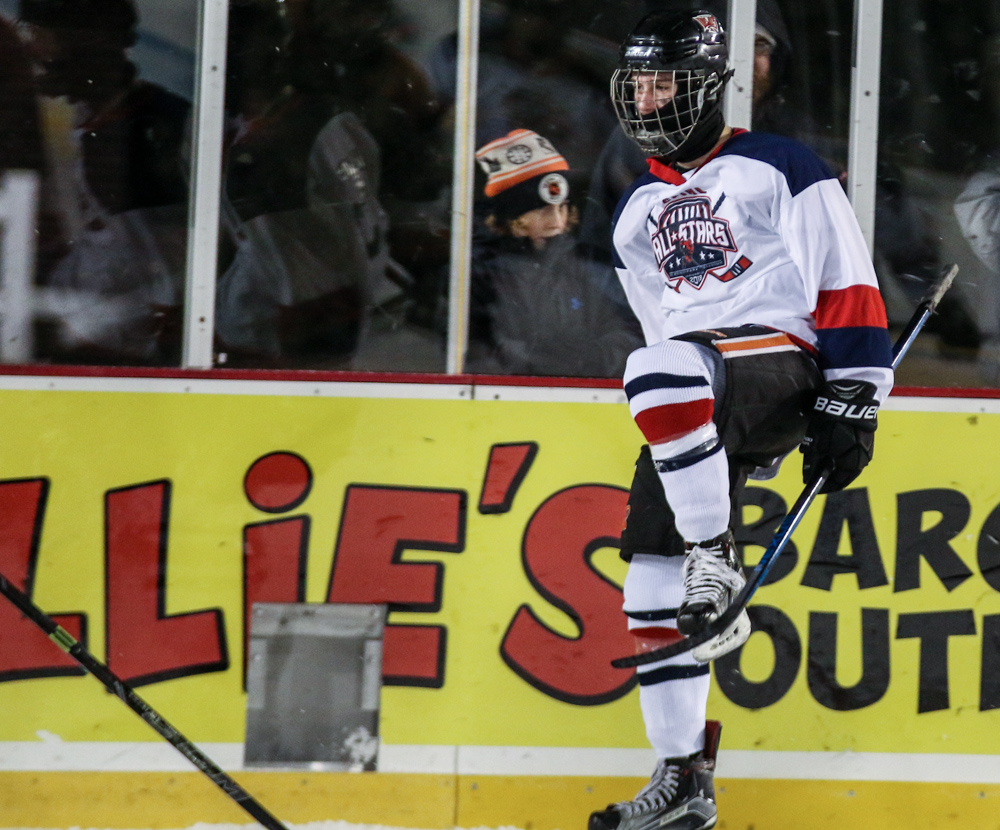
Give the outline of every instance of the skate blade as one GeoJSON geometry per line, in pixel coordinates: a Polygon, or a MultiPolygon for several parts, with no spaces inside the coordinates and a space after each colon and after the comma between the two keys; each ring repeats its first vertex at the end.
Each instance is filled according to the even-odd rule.
{"type": "Polygon", "coordinates": [[[735,622],[721,635],[695,647],[692,651],[692,656],[698,663],[706,663],[716,659],[736,649],[745,643],[751,632],[751,624],[746,609],[737,618],[735,622]]]}

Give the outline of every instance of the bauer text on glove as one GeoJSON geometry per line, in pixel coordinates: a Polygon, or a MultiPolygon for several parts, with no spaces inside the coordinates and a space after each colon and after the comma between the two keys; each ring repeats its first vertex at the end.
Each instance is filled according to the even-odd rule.
{"type": "Polygon", "coordinates": [[[832,470],[821,492],[826,493],[842,490],[856,478],[872,458],[879,402],[874,397],[876,389],[872,382],[845,380],[828,381],[817,393],[808,412],[809,422],[805,438],[800,448],[803,455],[803,480],[807,483],[821,466],[829,466],[832,470]]]}

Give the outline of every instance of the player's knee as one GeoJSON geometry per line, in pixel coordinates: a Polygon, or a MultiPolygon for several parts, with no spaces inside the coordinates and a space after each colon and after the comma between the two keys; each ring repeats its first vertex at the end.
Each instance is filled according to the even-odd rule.
{"type": "Polygon", "coordinates": [[[634,419],[650,446],[678,440],[693,434],[712,422],[714,407],[713,380],[712,368],[696,345],[685,341],[668,340],[633,352],[627,361],[624,387],[634,419]]]}
{"type": "Polygon", "coordinates": [[[624,379],[626,385],[645,375],[664,374],[693,377],[709,378],[711,373],[704,356],[697,345],[686,341],[666,340],[655,344],[635,350],[627,357],[624,379]]]}

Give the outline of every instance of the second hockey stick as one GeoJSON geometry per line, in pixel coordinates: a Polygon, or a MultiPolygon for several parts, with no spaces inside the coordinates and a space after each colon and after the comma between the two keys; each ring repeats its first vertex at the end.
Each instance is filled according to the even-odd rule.
{"type": "Polygon", "coordinates": [[[33,602],[29,597],[0,574],[0,592],[47,634],[49,638],[137,714],[162,737],[171,744],[230,798],[268,830],[289,830],[286,826],[276,818],[234,780],[168,722],[78,641],[33,602]]]}
{"type": "MultiPolygon", "coordinates": [[[[616,668],[628,668],[660,661],[686,652],[722,634],[747,606],[751,598],[766,578],[772,567],[832,471],[828,468],[822,468],[813,475],[784,519],[740,593],[726,611],[701,632],[654,650],[611,660],[611,665],[616,668]]],[[[892,369],[896,369],[909,348],[952,284],[958,271],[958,265],[951,265],[931,287],[919,304],[893,346],[892,369]]]]}

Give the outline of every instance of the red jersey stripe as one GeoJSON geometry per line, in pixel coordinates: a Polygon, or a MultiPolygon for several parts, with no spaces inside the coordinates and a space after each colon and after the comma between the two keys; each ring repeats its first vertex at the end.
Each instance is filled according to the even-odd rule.
{"type": "Polygon", "coordinates": [[[887,319],[883,301],[877,288],[865,285],[855,285],[844,289],[820,291],[817,306],[814,315],[818,329],[848,328],[857,327],[887,327],[887,319]]]}
{"type": "Polygon", "coordinates": [[[641,411],[634,416],[636,422],[649,444],[663,443],[680,437],[698,428],[711,422],[714,408],[714,400],[710,398],[702,398],[692,401],[661,405],[641,411]]]}

